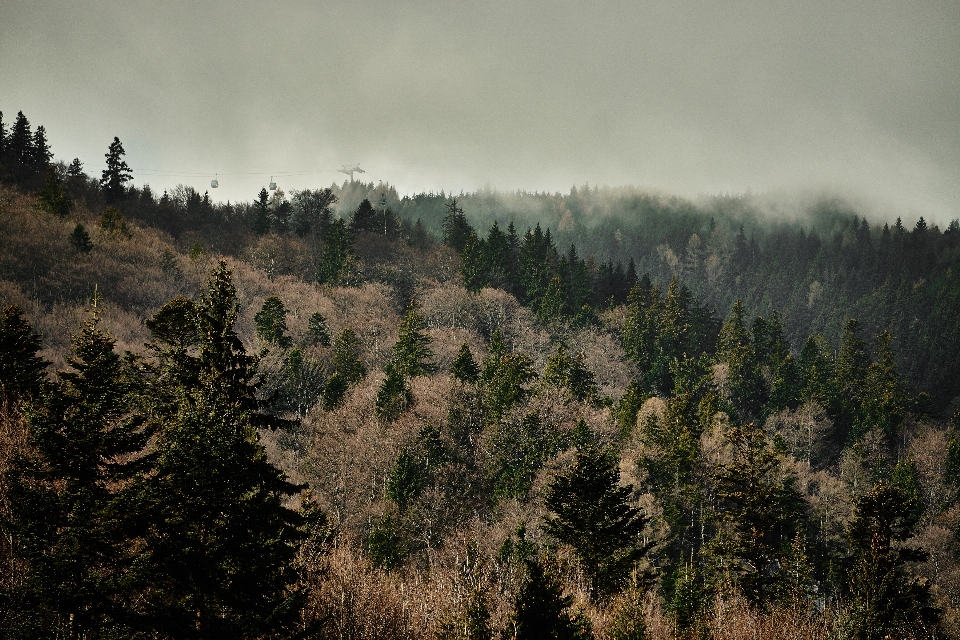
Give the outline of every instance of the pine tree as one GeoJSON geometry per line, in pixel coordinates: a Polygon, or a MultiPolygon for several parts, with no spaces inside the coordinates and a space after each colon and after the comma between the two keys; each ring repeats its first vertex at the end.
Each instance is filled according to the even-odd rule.
{"type": "Polygon", "coordinates": [[[854,565],[849,574],[849,588],[853,598],[850,615],[851,637],[857,640],[879,640],[898,630],[899,625],[921,622],[929,624],[937,622],[938,612],[932,605],[927,581],[907,575],[905,564],[909,562],[920,562],[928,558],[925,550],[900,544],[911,538],[918,519],[914,501],[900,488],[882,481],[869,492],[856,500],[854,516],[848,527],[848,538],[854,553],[854,565]]]}
{"type": "Polygon", "coordinates": [[[515,597],[509,620],[508,635],[511,631],[513,640],[567,640],[586,639],[593,636],[583,621],[571,613],[572,596],[564,596],[561,583],[554,573],[545,567],[539,559],[530,556],[525,562],[525,577],[515,597]]]}
{"type": "Polygon", "coordinates": [[[23,317],[23,312],[18,305],[11,305],[4,308],[0,314],[0,395],[4,404],[11,405],[23,399],[28,400],[38,395],[43,386],[44,373],[47,363],[37,355],[42,345],[42,337],[33,330],[23,317]]]}
{"type": "Polygon", "coordinates": [[[455,359],[451,367],[451,375],[465,383],[476,383],[479,378],[480,369],[473,357],[468,345],[465,341],[461,346],[455,359]]]}
{"type": "Polygon", "coordinates": [[[35,131],[33,137],[33,155],[32,162],[33,172],[35,176],[44,176],[53,158],[53,154],[47,141],[45,127],[40,124],[35,131]]]}
{"type": "Polygon", "coordinates": [[[629,504],[633,486],[620,486],[619,462],[613,454],[594,445],[588,445],[578,450],[573,467],[556,477],[546,492],[545,504],[556,516],[545,521],[545,529],[552,536],[575,549],[589,576],[596,596],[603,598],[620,590],[636,564],[646,553],[652,545],[643,539],[642,534],[648,520],[641,510],[629,504]]]}
{"type": "Polygon", "coordinates": [[[7,139],[5,164],[16,184],[22,188],[28,188],[34,172],[34,163],[35,153],[33,145],[33,137],[30,124],[24,114],[20,111],[7,139]]]}
{"type": "Polygon", "coordinates": [[[155,447],[155,472],[140,479],[130,491],[131,511],[141,514],[147,527],[143,550],[137,561],[139,585],[145,592],[142,614],[149,628],[172,637],[249,637],[282,631],[298,620],[302,599],[291,564],[302,536],[300,515],[283,505],[300,490],[268,461],[256,428],[280,428],[286,423],[261,412],[257,395],[255,360],[247,354],[233,327],[239,312],[235,288],[225,262],[220,261],[197,308],[198,346],[188,351],[169,345],[158,345],[151,404],[152,418],[160,427],[155,447]]]}
{"type": "Polygon", "coordinates": [[[376,213],[371,202],[365,198],[354,212],[350,224],[350,229],[352,232],[367,231],[377,231],[378,227],[378,223],[376,217],[376,213]]]}
{"type": "Polygon", "coordinates": [[[389,362],[385,368],[386,376],[378,391],[376,398],[375,409],[377,416],[388,421],[396,419],[413,401],[412,393],[402,368],[395,362],[389,362]]]}
{"type": "Polygon", "coordinates": [[[453,248],[458,254],[462,251],[469,237],[476,234],[472,227],[467,221],[462,208],[458,206],[458,200],[454,198],[446,204],[447,213],[442,222],[443,236],[443,244],[453,248]]]}
{"type": "Polygon", "coordinates": [[[316,312],[310,316],[308,323],[308,331],[309,341],[314,344],[319,344],[325,346],[330,346],[330,341],[329,328],[323,315],[320,312],[316,312]]]}
{"type": "Polygon", "coordinates": [[[72,199],[63,184],[58,175],[55,167],[51,165],[46,167],[43,187],[37,194],[37,202],[40,208],[60,218],[65,218],[70,212],[72,205],[72,199]]]}
{"type": "Polygon", "coordinates": [[[254,217],[252,228],[253,232],[258,235],[265,235],[270,231],[271,225],[269,206],[269,193],[265,187],[259,192],[257,200],[253,203],[254,217]]]}
{"type": "Polygon", "coordinates": [[[254,318],[257,334],[265,342],[276,345],[282,348],[288,348],[293,345],[291,338],[287,335],[286,318],[286,310],[280,298],[275,296],[266,298],[261,309],[254,318]]]}
{"type": "Polygon", "coordinates": [[[411,302],[398,330],[398,339],[393,348],[393,362],[399,373],[410,378],[417,376],[427,375],[435,371],[437,367],[432,361],[434,355],[430,347],[431,339],[422,332],[426,325],[424,317],[419,312],[415,303],[411,302]]]}
{"type": "Polygon", "coordinates": [[[94,246],[87,231],[82,223],[78,222],[70,236],[71,245],[79,252],[86,253],[90,252],[94,246]]]}
{"type": "Polygon", "coordinates": [[[357,283],[353,272],[355,268],[355,260],[352,247],[353,242],[352,237],[343,220],[338,219],[331,224],[324,237],[324,244],[323,251],[317,271],[317,281],[321,284],[329,284],[335,286],[346,286],[357,283]]]}
{"type": "Polygon", "coordinates": [[[342,331],[334,342],[333,349],[334,353],[332,364],[334,371],[350,384],[354,384],[360,381],[366,374],[366,369],[360,359],[360,340],[353,328],[347,328],[342,331]]]}
{"type": "Polygon", "coordinates": [[[150,435],[133,397],[139,383],[114,350],[114,340],[99,329],[96,311],[73,339],[72,355],[66,359],[72,370],[59,373],[58,379],[27,414],[34,454],[20,456],[9,478],[13,528],[17,554],[27,565],[21,592],[28,625],[36,625],[46,633],[72,638],[97,637],[124,619],[128,594],[121,591],[130,561],[130,515],[121,499],[123,490],[146,469],[150,458],[135,455],[143,450],[150,435]]]}
{"type": "Polygon", "coordinates": [[[115,137],[109,148],[108,152],[105,156],[107,165],[102,174],[100,184],[108,203],[118,203],[125,197],[126,191],[125,184],[133,179],[131,170],[123,158],[125,152],[119,138],[115,137]]]}

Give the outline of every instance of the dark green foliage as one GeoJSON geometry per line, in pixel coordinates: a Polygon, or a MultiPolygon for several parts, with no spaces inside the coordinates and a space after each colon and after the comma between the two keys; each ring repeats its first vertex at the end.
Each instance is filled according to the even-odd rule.
{"type": "Polygon", "coordinates": [[[355,331],[348,327],[341,332],[336,339],[333,346],[334,351],[332,365],[335,374],[339,374],[348,384],[354,384],[360,381],[366,374],[366,369],[360,359],[360,340],[355,331]]]}
{"type": "Polygon", "coordinates": [[[632,486],[620,486],[619,461],[613,453],[590,444],[578,450],[575,462],[570,469],[556,477],[546,492],[544,503],[556,516],[546,520],[545,529],[554,538],[574,548],[592,582],[593,590],[597,597],[603,598],[619,591],[626,583],[627,577],[652,545],[643,539],[642,534],[648,518],[631,503],[632,486]]]}
{"type": "Polygon", "coordinates": [[[44,629],[44,633],[74,637],[98,636],[119,625],[129,594],[122,591],[131,558],[129,541],[131,513],[126,510],[120,495],[131,479],[147,468],[148,459],[134,456],[144,448],[150,434],[135,404],[136,380],[113,348],[114,340],[99,330],[96,314],[74,338],[72,354],[67,360],[72,370],[59,373],[58,379],[27,413],[33,452],[17,458],[8,478],[14,552],[26,565],[22,583],[12,597],[23,610],[18,622],[27,628],[44,629]]]}
{"type": "Polygon", "coordinates": [[[200,338],[199,319],[202,312],[200,307],[191,300],[178,296],[164,305],[152,318],[148,319],[145,323],[154,339],[180,350],[184,350],[199,343],[200,338]]]}
{"type": "Polygon", "coordinates": [[[900,545],[912,537],[918,516],[915,501],[899,487],[881,481],[867,494],[856,500],[854,517],[848,528],[848,538],[854,553],[854,564],[849,575],[849,588],[853,599],[850,612],[851,637],[860,640],[879,640],[896,631],[900,625],[921,622],[929,624],[936,621],[938,613],[931,605],[928,582],[907,574],[905,563],[923,561],[928,556],[922,549],[900,545]]]}
{"type": "Polygon", "coordinates": [[[315,190],[307,189],[292,192],[292,211],[290,219],[290,225],[294,233],[301,237],[306,236],[314,230],[323,236],[332,221],[331,206],[337,202],[337,197],[329,187],[315,190]]]}
{"type": "Polygon", "coordinates": [[[70,243],[76,250],[82,253],[87,253],[91,251],[94,246],[87,231],[82,223],[78,223],[74,229],[70,236],[70,243]]]}
{"type": "Polygon", "coordinates": [[[616,405],[615,410],[615,415],[619,431],[620,438],[624,440],[630,437],[636,426],[637,416],[643,404],[648,398],[648,394],[644,393],[638,380],[633,378],[630,383],[625,392],[616,405]]]}
{"type": "Polygon", "coordinates": [[[337,219],[330,225],[324,237],[324,243],[323,252],[317,270],[317,281],[321,284],[329,284],[335,286],[349,286],[357,283],[356,262],[352,247],[353,241],[351,234],[343,220],[337,219]]]}
{"type": "Polygon", "coordinates": [[[343,399],[348,389],[350,384],[348,379],[338,372],[334,372],[328,379],[323,388],[322,399],[322,405],[325,410],[330,411],[339,406],[343,399]]]}
{"type": "Polygon", "coordinates": [[[247,355],[233,328],[238,312],[236,293],[224,261],[209,280],[198,309],[199,347],[188,352],[175,347],[158,348],[155,385],[151,399],[152,420],[160,427],[156,442],[154,473],[137,479],[128,495],[130,512],[140,515],[145,528],[143,549],[136,561],[136,582],[145,594],[142,606],[143,624],[164,634],[177,637],[255,636],[284,629],[298,619],[301,598],[291,564],[302,536],[302,517],[283,504],[300,490],[269,462],[258,440],[257,427],[280,428],[284,423],[259,411],[254,359],[247,355]]]}
{"type": "Polygon", "coordinates": [[[376,213],[370,201],[365,198],[354,212],[350,224],[350,230],[354,232],[365,231],[377,232],[378,228],[378,223],[376,213]]]}
{"type": "Polygon", "coordinates": [[[459,207],[457,199],[453,198],[450,202],[446,204],[447,214],[443,220],[443,243],[452,248],[459,253],[463,250],[471,234],[475,237],[474,231],[465,218],[463,209],[459,207]]]}
{"type": "Polygon", "coordinates": [[[310,316],[308,323],[308,341],[312,344],[319,344],[325,346],[330,346],[330,341],[329,328],[325,318],[321,313],[317,312],[310,316]]]}
{"type": "Polygon", "coordinates": [[[430,347],[431,339],[422,332],[425,327],[424,317],[419,312],[415,304],[411,303],[404,318],[399,326],[398,339],[393,348],[393,365],[401,375],[411,378],[417,376],[427,375],[436,371],[436,365],[431,361],[434,355],[430,347]]]}
{"type": "Polygon", "coordinates": [[[42,389],[44,378],[44,370],[48,364],[37,355],[42,345],[42,337],[33,331],[31,327],[23,317],[23,312],[16,304],[4,308],[0,314],[0,394],[4,403],[8,405],[35,397],[42,389]]]}
{"type": "Polygon", "coordinates": [[[782,569],[786,564],[784,554],[804,522],[804,499],[794,486],[794,479],[788,475],[782,480],[782,455],[771,448],[762,429],[749,425],[727,431],[725,438],[733,447],[732,462],[719,466],[714,475],[715,494],[718,503],[717,517],[721,524],[721,531],[711,552],[719,557],[736,584],[752,602],[761,604],[773,601],[784,591],[783,584],[786,579],[782,569]]]}
{"type": "Polygon", "coordinates": [[[396,362],[390,362],[385,368],[386,376],[377,393],[375,408],[376,415],[385,420],[395,420],[413,401],[412,393],[402,368],[396,362]]]}
{"type": "Polygon", "coordinates": [[[543,381],[560,388],[566,388],[576,400],[596,405],[600,401],[599,392],[593,373],[586,366],[584,362],[584,355],[582,351],[572,358],[568,356],[562,344],[559,344],[555,353],[548,361],[543,376],[543,381]]]}
{"type": "Polygon", "coordinates": [[[367,534],[366,541],[366,550],[374,566],[389,571],[399,568],[404,562],[409,553],[403,537],[392,517],[388,514],[376,523],[367,534]]]}
{"type": "Polygon", "coordinates": [[[126,221],[120,210],[113,206],[109,206],[103,212],[98,220],[98,227],[106,234],[130,238],[130,234],[127,228],[126,221]]]}
{"type": "Polygon", "coordinates": [[[70,212],[73,203],[71,197],[61,181],[59,176],[55,167],[51,166],[47,166],[46,168],[43,188],[37,193],[37,202],[40,208],[58,217],[65,218],[70,212]]]}
{"type": "Polygon", "coordinates": [[[703,614],[710,602],[711,593],[702,576],[692,564],[685,563],[665,580],[665,590],[669,596],[666,607],[676,628],[681,631],[695,630],[699,625],[703,614]]]}
{"type": "Polygon", "coordinates": [[[386,496],[397,505],[401,513],[405,512],[409,503],[417,497],[424,487],[426,480],[427,471],[421,463],[412,453],[405,449],[401,451],[395,464],[388,478],[386,488],[386,496]]]}
{"type": "Polygon", "coordinates": [[[269,206],[269,194],[266,188],[262,188],[258,195],[258,197],[253,206],[254,210],[253,230],[256,235],[265,235],[270,231],[271,225],[269,206]]]}
{"type": "Polygon", "coordinates": [[[510,619],[514,640],[570,640],[591,638],[592,634],[586,621],[571,612],[572,597],[563,595],[562,585],[553,571],[549,569],[537,558],[531,557],[525,561],[525,577],[514,599],[510,619]]]}
{"type": "Polygon", "coordinates": [[[489,355],[483,364],[480,375],[481,394],[487,421],[494,422],[526,397],[528,391],[524,388],[525,384],[536,378],[530,359],[520,353],[509,353],[499,329],[494,333],[489,346],[489,355]]]}
{"type": "Polygon", "coordinates": [[[494,498],[525,498],[533,482],[545,461],[562,451],[564,447],[560,436],[543,423],[539,415],[535,413],[530,413],[521,418],[498,422],[489,434],[487,448],[490,458],[486,461],[487,475],[492,485],[494,498]]]}
{"type": "Polygon", "coordinates": [[[730,399],[741,422],[746,423],[759,418],[767,401],[767,391],[761,368],[761,360],[757,350],[752,342],[750,333],[745,329],[742,302],[737,300],[730,312],[730,316],[721,329],[719,337],[717,357],[728,364],[728,383],[730,391],[730,399]]]}
{"type": "Polygon", "coordinates": [[[890,346],[893,337],[885,331],[877,337],[875,353],[876,360],[867,367],[861,392],[861,405],[858,419],[854,426],[854,435],[862,434],[871,428],[876,428],[889,437],[895,437],[911,407],[902,379],[896,369],[896,362],[890,346]]]}
{"type": "Polygon", "coordinates": [[[451,375],[465,383],[475,383],[479,379],[480,369],[473,357],[471,352],[467,343],[463,343],[460,348],[456,357],[451,367],[451,375]]]}
{"type": "Polygon", "coordinates": [[[126,192],[125,184],[133,179],[131,170],[123,158],[125,152],[119,138],[115,137],[109,148],[108,152],[105,156],[106,160],[106,167],[102,173],[100,184],[108,203],[117,203],[124,199],[126,192]]]}
{"type": "Polygon", "coordinates": [[[287,334],[287,329],[285,319],[287,312],[280,298],[275,296],[271,296],[265,299],[261,309],[254,318],[257,334],[261,339],[270,344],[274,344],[282,348],[289,348],[292,344],[292,340],[287,334]]]}
{"type": "Polygon", "coordinates": [[[639,580],[635,579],[612,603],[612,618],[609,633],[612,640],[648,640],[650,636],[647,631],[645,615],[646,615],[645,590],[639,580]]]}

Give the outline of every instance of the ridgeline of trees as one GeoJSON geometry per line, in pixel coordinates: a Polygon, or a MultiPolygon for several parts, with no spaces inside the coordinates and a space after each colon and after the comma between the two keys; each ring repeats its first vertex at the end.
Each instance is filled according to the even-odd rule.
{"type": "Polygon", "coordinates": [[[928,638],[957,633],[960,587],[960,227],[875,226],[831,203],[811,212],[812,227],[758,222],[745,200],[719,199],[702,206],[635,193],[574,189],[568,194],[422,195],[400,199],[388,188],[354,183],[287,194],[262,190],[252,203],[220,204],[186,186],[158,196],[133,186],[119,138],[109,145],[101,178],[86,177],[80,162],[55,163],[43,128],[33,132],[22,112],[9,133],[0,116],[0,307],[0,562],[0,627],[5,637],[87,637],[722,638],[762,627],[771,637],[928,638]],[[62,318],[83,317],[66,351],[62,318]]]}

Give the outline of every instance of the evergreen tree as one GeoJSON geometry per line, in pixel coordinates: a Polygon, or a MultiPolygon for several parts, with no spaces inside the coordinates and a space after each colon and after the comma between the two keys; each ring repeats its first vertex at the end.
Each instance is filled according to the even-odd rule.
{"type": "Polygon", "coordinates": [[[931,606],[929,584],[924,580],[907,575],[905,563],[924,561],[928,555],[921,549],[901,544],[911,538],[918,519],[914,501],[900,488],[881,481],[867,494],[856,499],[854,516],[848,527],[848,538],[854,553],[854,564],[849,576],[849,586],[853,599],[850,615],[851,637],[857,640],[879,640],[899,630],[900,625],[935,622],[939,613],[931,606]]]}
{"type": "Polygon", "coordinates": [[[378,223],[376,213],[369,199],[364,198],[353,215],[350,224],[350,230],[353,232],[366,231],[376,232],[378,229],[378,223]]]}
{"type": "Polygon", "coordinates": [[[541,561],[534,557],[530,557],[525,562],[525,577],[515,597],[509,620],[513,640],[584,640],[593,637],[584,621],[571,613],[572,596],[564,596],[561,583],[554,573],[543,565],[541,561]]]}
{"type": "Polygon", "coordinates": [[[557,515],[545,522],[545,530],[558,540],[573,547],[576,551],[591,579],[595,595],[605,597],[620,590],[636,564],[646,553],[652,544],[644,541],[642,534],[648,520],[641,510],[629,504],[633,486],[619,486],[620,475],[617,458],[611,453],[591,444],[578,450],[574,465],[567,471],[558,475],[547,490],[544,504],[557,515]]]}
{"type": "Polygon", "coordinates": [[[343,220],[338,219],[331,224],[325,235],[323,251],[317,271],[317,281],[321,284],[329,284],[335,286],[347,286],[357,283],[355,272],[355,260],[352,247],[353,239],[343,220]]]}
{"type": "Polygon", "coordinates": [[[34,172],[34,165],[35,151],[33,145],[33,138],[30,123],[20,110],[6,142],[6,157],[5,162],[7,171],[9,171],[16,184],[22,188],[28,188],[34,172]]]}
{"type": "Polygon", "coordinates": [[[118,203],[125,197],[126,191],[125,184],[133,179],[131,170],[123,158],[125,152],[119,138],[115,137],[109,148],[108,152],[105,156],[107,165],[102,174],[100,184],[108,203],[118,203]]]}
{"type": "Polygon", "coordinates": [[[345,328],[338,336],[333,345],[333,357],[332,366],[335,373],[340,375],[349,384],[354,384],[360,381],[366,374],[366,370],[360,359],[360,340],[353,328],[345,328]]]}
{"type": "Polygon", "coordinates": [[[859,435],[874,427],[879,429],[889,438],[895,437],[909,410],[909,400],[901,378],[896,369],[896,363],[890,344],[892,336],[885,330],[877,337],[876,360],[868,366],[863,380],[861,409],[858,421],[854,428],[854,436],[859,435]]]}
{"type": "Polygon", "coordinates": [[[257,200],[253,203],[254,213],[254,218],[252,228],[253,232],[258,235],[265,235],[270,231],[271,225],[269,205],[269,194],[266,188],[262,188],[258,195],[257,200]]]}
{"type": "Polygon", "coordinates": [[[461,346],[455,359],[451,367],[451,375],[463,382],[470,383],[475,383],[479,378],[480,369],[473,357],[468,345],[465,341],[461,346]]]}
{"type": "Polygon", "coordinates": [[[399,373],[410,378],[429,374],[436,371],[436,366],[432,361],[434,355],[430,347],[431,339],[422,332],[426,325],[424,317],[419,312],[415,303],[411,302],[398,330],[398,339],[393,348],[393,362],[399,373]]]}
{"type": "Polygon", "coordinates": [[[53,154],[47,141],[45,127],[41,125],[39,125],[33,135],[33,149],[32,168],[35,176],[44,176],[53,158],[53,154]]]}
{"type": "Polygon", "coordinates": [[[319,312],[316,312],[310,316],[308,323],[308,331],[309,341],[314,344],[319,344],[325,346],[330,346],[330,341],[329,328],[323,315],[319,312]]]}
{"type": "Polygon", "coordinates": [[[712,551],[724,560],[723,565],[746,596],[754,603],[769,603],[783,592],[784,551],[804,524],[804,499],[794,486],[794,479],[788,475],[783,480],[782,455],[770,448],[763,430],[752,425],[727,431],[725,438],[733,446],[733,458],[730,463],[719,465],[714,474],[715,495],[718,503],[717,517],[721,524],[721,533],[712,551]]]}
{"type": "Polygon", "coordinates": [[[458,253],[462,252],[465,245],[468,239],[471,235],[476,235],[473,229],[465,217],[463,209],[459,207],[457,199],[454,198],[446,204],[447,213],[442,222],[443,236],[443,243],[452,248],[458,253]]]}
{"type": "Polygon", "coordinates": [[[130,558],[130,516],[119,496],[133,478],[145,471],[150,458],[135,455],[143,450],[150,434],[133,398],[138,383],[114,349],[114,340],[99,330],[97,312],[73,339],[72,355],[66,359],[72,370],[59,373],[58,379],[27,414],[33,453],[19,456],[9,477],[13,535],[16,555],[27,564],[20,594],[24,615],[25,635],[32,636],[31,631],[71,638],[100,637],[130,614],[125,610],[130,594],[123,591],[130,558]]]}
{"type": "Polygon", "coordinates": [[[128,495],[132,512],[141,514],[147,530],[137,566],[139,583],[145,594],[142,610],[146,626],[164,635],[176,637],[252,637],[282,631],[297,621],[302,600],[291,564],[302,536],[300,516],[283,504],[300,490],[269,462],[258,438],[257,427],[278,428],[285,423],[260,411],[257,392],[255,360],[247,355],[233,328],[239,309],[230,272],[222,260],[198,306],[198,347],[188,352],[173,345],[158,345],[154,388],[151,398],[153,419],[160,427],[155,447],[155,472],[139,479],[128,495]]]}
{"type": "Polygon", "coordinates": [[[40,208],[48,212],[61,218],[65,218],[70,212],[72,205],[72,199],[60,179],[54,166],[47,166],[45,172],[45,176],[43,188],[37,194],[37,202],[40,208]]]}
{"type": "Polygon", "coordinates": [[[37,355],[42,345],[42,337],[33,331],[31,327],[23,318],[23,311],[16,305],[11,305],[4,308],[0,314],[0,395],[3,403],[9,406],[23,399],[28,400],[38,395],[43,386],[44,373],[47,363],[37,355]]]}
{"type": "Polygon", "coordinates": [[[580,401],[595,404],[599,402],[599,391],[593,374],[585,365],[582,351],[572,358],[567,355],[563,345],[559,344],[555,353],[548,361],[544,371],[543,381],[558,387],[568,389],[573,397],[580,401]]]}
{"type": "Polygon", "coordinates": [[[388,421],[396,419],[413,401],[412,393],[402,368],[397,362],[389,362],[385,368],[386,376],[377,393],[375,408],[377,416],[388,421]]]}
{"type": "Polygon", "coordinates": [[[275,296],[266,298],[261,309],[254,318],[257,334],[265,342],[276,345],[282,348],[289,348],[292,344],[292,340],[287,334],[287,329],[285,319],[287,313],[280,298],[275,296]]]}
{"type": "Polygon", "coordinates": [[[78,222],[70,236],[70,243],[76,250],[82,253],[87,253],[91,251],[94,246],[87,231],[82,223],[78,222]]]}

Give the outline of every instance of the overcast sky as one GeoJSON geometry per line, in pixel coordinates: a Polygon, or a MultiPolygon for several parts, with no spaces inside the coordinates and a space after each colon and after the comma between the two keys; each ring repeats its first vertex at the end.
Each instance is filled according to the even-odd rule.
{"type": "Polygon", "coordinates": [[[286,2],[58,2],[3,0],[0,21],[0,107],[8,124],[21,109],[34,125],[45,124],[57,158],[80,157],[89,173],[99,175],[110,140],[119,135],[138,183],[160,190],[182,183],[204,189],[218,172],[216,199],[251,200],[272,174],[283,189],[318,187],[346,178],[335,171],[345,163],[361,163],[369,178],[391,182],[401,193],[484,188],[568,191],[573,184],[635,185],[687,196],[708,193],[828,188],[866,196],[909,218],[921,214],[942,224],[960,215],[960,4],[956,1],[767,1],[485,2],[322,1],[286,2]]]}

